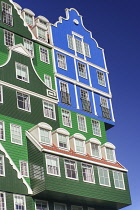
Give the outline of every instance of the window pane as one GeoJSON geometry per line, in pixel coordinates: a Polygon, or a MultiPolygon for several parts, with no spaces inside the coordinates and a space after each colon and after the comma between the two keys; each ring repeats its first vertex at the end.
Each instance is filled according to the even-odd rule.
{"type": "Polygon", "coordinates": [[[59,168],[58,162],[58,158],[54,156],[46,156],[47,166],[47,173],[53,175],[59,175],[59,169],[58,166],[59,168]]]}
{"type": "Polygon", "coordinates": [[[86,124],[86,120],[84,116],[80,115],[78,115],[78,129],[81,131],[86,132],[87,131],[86,124]]]}
{"type": "Polygon", "coordinates": [[[78,66],[79,76],[85,78],[87,78],[86,72],[86,68],[85,64],[79,63],[78,61],[78,66]]]}
{"type": "Polygon", "coordinates": [[[21,80],[27,82],[29,82],[28,67],[19,63],[16,63],[16,77],[21,80]]]}
{"type": "Polygon", "coordinates": [[[0,121],[0,140],[4,140],[4,122],[2,121],[0,121]]]}
{"type": "Polygon", "coordinates": [[[100,126],[100,122],[95,120],[92,120],[92,124],[93,134],[97,136],[101,136],[100,126]]]}
{"type": "Polygon", "coordinates": [[[5,45],[8,46],[13,46],[14,44],[14,34],[6,30],[4,30],[5,41],[5,45]]]}
{"type": "Polygon", "coordinates": [[[35,55],[34,54],[33,42],[29,40],[25,39],[24,40],[24,47],[27,49],[31,56],[35,55]]]}
{"type": "Polygon", "coordinates": [[[67,178],[77,179],[77,174],[76,165],[75,161],[65,160],[65,166],[66,174],[67,178]]]}
{"type": "Polygon", "coordinates": [[[124,181],[123,174],[122,172],[117,171],[113,171],[113,175],[115,188],[124,189],[125,189],[124,181]]]}
{"type": "Polygon", "coordinates": [[[84,153],[84,147],[85,145],[83,140],[75,139],[76,147],[76,152],[84,153]]]}
{"type": "Polygon", "coordinates": [[[90,57],[90,53],[89,46],[88,44],[84,43],[85,55],[88,57],[90,57]]]}
{"type": "Polygon", "coordinates": [[[47,202],[43,201],[45,202],[41,201],[36,201],[36,210],[48,210],[48,207],[47,202]]]}
{"type": "Polygon", "coordinates": [[[91,166],[86,164],[82,164],[82,170],[83,176],[83,180],[89,182],[94,182],[94,180],[93,167],[91,166]]]}
{"type": "Polygon", "coordinates": [[[59,53],[57,55],[58,63],[58,67],[63,69],[66,70],[66,57],[63,55],[59,53]]]}
{"type": "Polygon", "coordinates": [[[106,148],[107,160],[114,161],[114,150],[110,148],[106,148]]]}
{"type": "Polygon", "coordinates": [[[63,125],[69,127],[71,127],[72,126],[70,112],[68,111],[63,109],[62,112],[62,117],[63,125]]]}
{"type": "Polygon", "coordinates": [[[28,25],[33,26],[33,16],[29,15],[30,14],[25,13],[25,20],[28,25]]]}
{"type": "Polygon", "coordinates": [[[96,157],[100,157],[99,150],[99,145],[92,143],[91,142],[92,155],[96,157]]]}
{"type": "Polygon", "coordinates": [[[110,184],[109,176],[109,172],[108,169],[104,168],[100,168],[102,167],[98,168],[99,180],[101,185],[109,186],[110,184]]]}
{"type": "Polygon", "coordinates": [[[44,75],[45,84],[50,88],[52,88],[52,86],[51,77],[47,75],[44,75]]]}
{"type": "Polygon", "coordinates": [[[4,194],[5,193],[1,193],[0,191],[0,210],[6,210],[5,205],[6,207],[6,202],[4,194]]]}
{"type": "Polygon", "coordinates": [[[97,71],[98,80],[98,84],[103,85],[101,86],[106,86],[105,82],[104,73],[103,73],[99,71],[97,71]]]}
{"type": "Polygon", "coordinates": [[[1,155],[0,158],[0,175],[4,175],[4,156],[1,155]]]}
{"type": "Polygon", "coordinates": [[[24,198],[26,197],[18,195],[14,195],[14,210],[26,210],[25,205],[25,203],[24,198]]]}
{"type": "Polygon", "coordinates": [[[45,48],[40,46],[40,59],[42,62],[49,63],[49,56],[48,49],[45,48]]]}
{"type": "Polygon", "coordinates": [[[68,137],[64,135],[60,134],[58,134],[59,146],[60,147],[67,148],[67,139],[68,137]]]}
{"type": "Polygon", "coordinates": [[[11,139],[12,143],[20,144],[21,146],[22,142],[22,139],[21,126],[16,125],[12,124],[11,125],[11,139]]]}
{"type": "Polygon", "coordinates": [[[44,113],[45,117],[53,119],[55,119],[55,109],[54,104],[48,102],[44,102],[44,113]]]}
{"type": "Polygon", "coordinates": [[[72,36],[68,35],[68,47],[73,50],[74,49],[73,45],[73,41],[72,36]]]}
{"type": "Polygon", "coordinates": [[[50,131],[45,129],[40,128],[40,138],[42,143],[49,143],[50,145],[50,131]]]}
{"type": "Polygon", "coordinates": [[[83,54],[82,43],[83,42],[78,39],[75,39],[76,49],[77,52],[83,54]]]}

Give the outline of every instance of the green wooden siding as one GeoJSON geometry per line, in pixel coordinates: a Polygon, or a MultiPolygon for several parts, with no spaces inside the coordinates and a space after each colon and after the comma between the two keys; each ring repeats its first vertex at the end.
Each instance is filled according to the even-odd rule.
{"type": "Polygon", "coordinates": [[[104,122],[100,121],[101,135],[101,137],[93,135],[92,124],[91,122],[92,118],[85,116],[87,127],[87,132],[83,132],[79,130],[78,130],[77,113],[72,111],[70,111],[71,114],[72,128],[70,128],[66,126],[63,125],[62,118],[62,114],[61,110],[64,108],[58,107],[59,122],[60,128],[63,128],[69,131],[70,135],[70,136],[74,134],[75,133],[79,133],[83,134],[86,138],[86,140],[89,140],[91,138],[96,138],[100,140],[103,145],[107,140],[106,135],[105,125],[104,122]]]}

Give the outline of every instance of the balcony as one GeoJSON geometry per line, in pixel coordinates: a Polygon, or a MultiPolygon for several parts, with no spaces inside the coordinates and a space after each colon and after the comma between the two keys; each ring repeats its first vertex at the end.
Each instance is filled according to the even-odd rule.
{"type": "Polygon", "coordinates": [[[68,105],[71,105],[70,98],[70,94],[66,92],[62,91],[61,92],[61,102],[68,105]]]}
{"type": "Polygon", "coordinates": [[[82,105],[82,109],[87,112],[91,112],[91,110],[90,101],[87,100],[83,98],[81,98],[82,105]]]}
{"type": "Polygon", "coordinates": [[[104,118],[110,120],[111,120],[110,114],[110,110],[108,108],[101,106],[102,112],[103,119],[104,118]]]}
{"type": "Polygon", "coordinates": [[[7,13],[3,11],[2,14],[2,19],[3,23],[7,25],[12,27],[13,25],[13,16],[8,13],[7,13]]]}

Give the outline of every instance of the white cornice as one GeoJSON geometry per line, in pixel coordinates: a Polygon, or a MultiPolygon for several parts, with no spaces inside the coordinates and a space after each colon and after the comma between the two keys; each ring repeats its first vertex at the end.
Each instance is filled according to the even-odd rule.
{"type": "Polygon", "coordinates": [[[6,158],[8,158],[10,164],[15,171],[16,169],[18,179],[22,179],[23,182],[26,186],[28,190],[28,194],[33,194],[32,190],[24,178],[21,174],[20,172],[14,163],[9,155],[5,149],[0,142],[0,150],[4,153],[6,158]]]}
{"type": "Polygon", "coordinates": [[[33,96],[40,98],[40,99],[54,103],[57,103],[57,100],[55,100],[46,96],[44,96],[42,95],[31,91],[20,87],[9,83],[5,82],[1,80],[0,81],[0,85],[1,85],[14,89],[14,90],[22,92],[27,94],[33,96]]]}
{"type": "Polygon", "coordinates": [[[83,83],[79,82],[75,80],[65,76],[58,73],[55,73],[55,76],[66,81],[70,82],[74,84],[82,87],[88,90],[92,90],[91,91],[99,94],[104,96],[108,98],[112,98],[112,94],[106,93],[102,91],[95,88],[89,86],[83,83]]]}
{"type": "Polygon", "coordinates": [[[98,162],[82,158],[76,156],[70,155],[64,153],[58,152],[51,150],[43,148],[36,140],[28,131],[26,131],[26,135],[31,142],[39,149],[39,151],[47,152],[52,154],[61,156],[77,160],[85,162],[92,164],[95,164],[96,165],[105,167],[118,170],[121,171],[127,172],[128,170],[118,162],[123,168],[121,168],[113,166],[98,162]]]}

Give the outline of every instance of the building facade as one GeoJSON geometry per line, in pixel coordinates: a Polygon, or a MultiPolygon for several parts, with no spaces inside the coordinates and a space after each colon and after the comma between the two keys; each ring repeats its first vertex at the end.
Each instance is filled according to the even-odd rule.
{"type": "Polygon", "coordinates": [[[112,98],[108,76],[108,72],[103,49],[99,47],[91,32],[86,29],[83,24],[82,17],[75,9],[66,9],[66,18],[60,17],[58,22],[51,24],[46,17],[42,16],[35,17],[35,13],[28,9],[22,9],[21,6],[11,0],[0,0],[0,9],[1,13],[0,24],[0,140],[0,210],[82,210],[116,210],[122,208],[131,204],[129,188],[127,176],[127,169],[118,162],[115,153],[115,146],[106,139],[106,131],[115,125],[114,115],[112,105],[112,98]]]}

